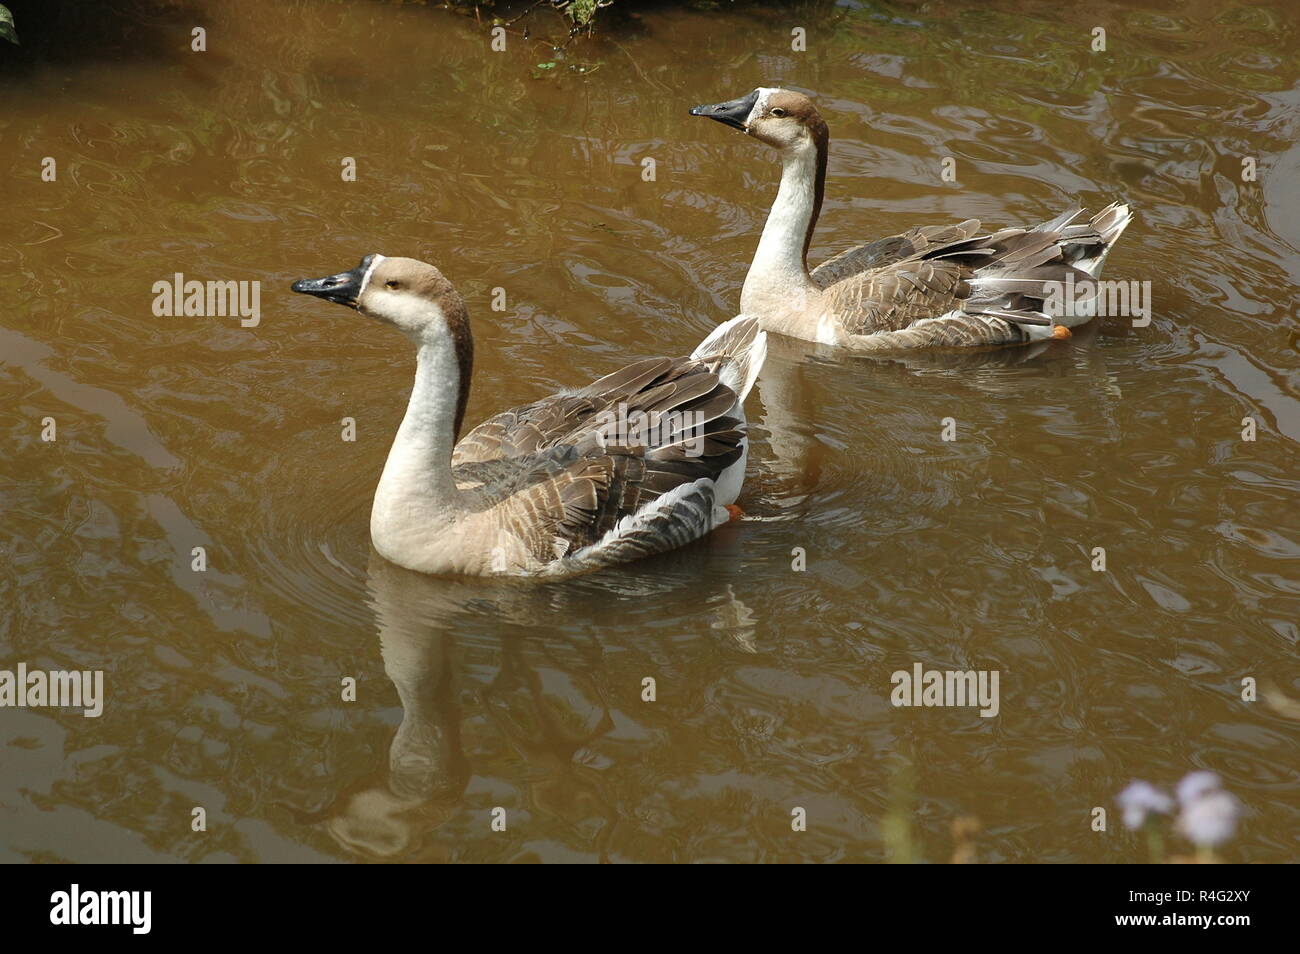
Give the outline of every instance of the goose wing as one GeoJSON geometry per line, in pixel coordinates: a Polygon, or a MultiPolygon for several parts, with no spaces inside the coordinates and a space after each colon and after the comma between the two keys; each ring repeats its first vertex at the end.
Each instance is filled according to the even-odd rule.
{"type": "Polygon", "coordinates": [[[622,447],[587,453],[572,447],[573,457],[559,473],[549,474],[514,493],[495,510],[500,525],[525,542],[532,556],[542,564],[568,557],[589,556],[606,544],[615,548],[592,562],[617,562],[673,548],[702,536],[713,527],[714,490],[724,470],[740,461],[744,453],[744,423],[724,416],[710,423],[704,453],[694,457],[660,448],[622,447]]]}
{"type": "Polygon", "coordinates": [[[848,335],[862,335],[903,330],[922,320],[945,314],[960,306],[970,294],[971,268],[956,261],[910,258],[851,276],[823,290],[824,301],[848,335]]]}
{"type": "Polygon", "coordinates": [[[659,357],[637,362],[607,376],[580,390],[557,393],[534,403],[502,412],[486,420],[462,437],[453,450],[453,465],[521,457],[545,448],[561,444],[582,434],[584,422],[609,406],[667,379],[674,372],[674,359],[659,357]]]}
{"type": "Polygon", "coordinates": [[[1054,322],[1045,312],[1045,301],[1072,276],[1077,286],[1086,283],[1127,220],[1125,208],[1113,205],[1084,225],[1070,224],[1083,210],[1074,210],[1033,229],[1010,228],[986,235],[970,235],[852,275],[826,287],[823,293],[829,308],[856,346],[877,349],[1011,344],[1049,336],[1054,322]]]}
{"type": "Polygon", "coordinates": [[[980,229],[980,220],[970,219],[955,225],[922,227],[848,249],[827,260],[811,272],[812,281],[820,288],[826,288],[849,277],[897,263],[946,245],[973,237],[980,229]]]}
{"type": "Polygon", "coordinates": [[[577,391],[564,392],[493,417],[466,435],[453,452],[453,470],[462,487],[477,487],[501,527],[524,542],[540,563],[577,555],[596,563],[614,562],[675,547],[708,531],[713,525],[714,486],[745,454],[745,425],[736,392],[722,381],[732,357],[744,364],[743,352],[761,337],[754,319],[732,327],[734,353],[684,358],[654,358],[632,364],[577,391]]]}

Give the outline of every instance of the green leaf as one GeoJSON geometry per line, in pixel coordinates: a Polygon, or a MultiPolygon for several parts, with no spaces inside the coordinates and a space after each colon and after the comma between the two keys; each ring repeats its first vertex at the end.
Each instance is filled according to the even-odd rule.
{"type": "Polygon", "coordinates": [[[597,0],[572,0],[565,11],[577,26],[585,26],[589,24],[595,15],[598,5],[597,0]]]}
{"type": "Polygon", "coordinates": [[[15,27],[12,13],[4,6],[0,4],[0,36],[16,45],[20,45],[15,27]]]}

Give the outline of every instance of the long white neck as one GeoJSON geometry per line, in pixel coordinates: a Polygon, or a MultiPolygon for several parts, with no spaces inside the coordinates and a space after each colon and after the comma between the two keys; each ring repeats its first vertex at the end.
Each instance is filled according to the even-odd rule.
{"type": "Polygon", "coordinates": [[[415,382],[408,406],[394,441],[376,491],[371,518],[371,535],[377,549],[385,555],[435,531],[453,521],[460,513],[460,494],[452,475],[451,456],[455,441],[461,370],[453,340],[441,329],[419,341],[415,382]]]}
{"type": "Polygon", "coordinates": [[[792,295],[814,289],[805,264],[805,246],[817,209],[818,146],[809,140],[797,146],[790,147],[782,151],[783,166],[780,186],[742,290],[741,311],[760,315],[770,311],[774,302],[788,301],[792,295]]]}

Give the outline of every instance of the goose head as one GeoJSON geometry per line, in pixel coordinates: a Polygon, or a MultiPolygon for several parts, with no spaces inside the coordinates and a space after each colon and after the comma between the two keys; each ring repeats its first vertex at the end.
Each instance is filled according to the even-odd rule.
{"type": "Polygon", "coordinates": [[[369,317],[394,326],[416,341],[448,334],[458,337],[468,333],[464,303],[449,280],[434,266],[414,259],[371,254],[364,257],[355,268],[318,279],[301,279],[290,285],[293,291],[314,296],[352,308],[369,317]]]}
{"type": "MultiPolygon", "coordinates": [[[[428,378],[436,391],[456,394],[454,418],[447,414],[452,446],[458,437],[466,408],[473,365],[473,340],[464,301],[449,281],[435,266],[414,259],[373,254],[365,256],[355,268],[318,279],[303,279],[293,282],[290,289],[355,309],[365,315],[400,329],[417,347],[419,366],[434,369],[428,378]]],[[[412,408],[417,403],[416,392],[412,392],[412,408]]]]}
{"type": "Polygon", "coordinates": [[[690,111],[691,115],[709,118],[740,130],[766,144],[781,151],[811,147],[824,146],[828,135],[827,127],[810,98],[801,93],[786,89],[761,87],[740,98],[718,104],[695,106],[690,111]]]}

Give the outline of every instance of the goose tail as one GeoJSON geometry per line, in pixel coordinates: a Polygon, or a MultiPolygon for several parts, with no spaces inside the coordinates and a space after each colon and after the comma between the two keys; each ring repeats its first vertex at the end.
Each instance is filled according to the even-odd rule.
{"type": "Polygon", "coordinates": [[[1077,246],[1078,254],[1070,263],[1095,278],[1099,277],[1102,265],[1114,245],[1133,218],[1133,213],[1128,205],[1116,202],[1104,209],[1091,219],[1088,227],[1101,238],[1098,242],[1077,246]]]}
{"type": "Polygon", "coordinates": [[[760,329],[758,317],[740,315],[716,327],[691,354],[691,358],[713,363],[720,381],[736,393],[738,401],[743,402],[753,385],[767,356],[767,334],[760,329]]]}
{"type": "MultiPolygon", "coordinates": [[[[1086,322],[1093,313],[1085,308],[1074,309],[1053,318],[1046,314],[1049,302],[1058,300],[1067,282],[1085,286],[1098,277],[1107,255],[1133,217],[1129,206],[1115,202],[1085,221],[1074,224],[1084,210],[1075,208],[1030,230],[1008,229],[981,239],[985,248],[974,250],[960,245],[938,257],[985,254],[992,260],[985,264],[976,264],[974,277],[970,280],[971,293],[962,310],[1018,325],[1022,339],[1035,340],[1052,336],[1057,323],[1070,327],[1086,322]]],[[[1001,325],[992,325],[1000,333],[1001,325]]]]}

